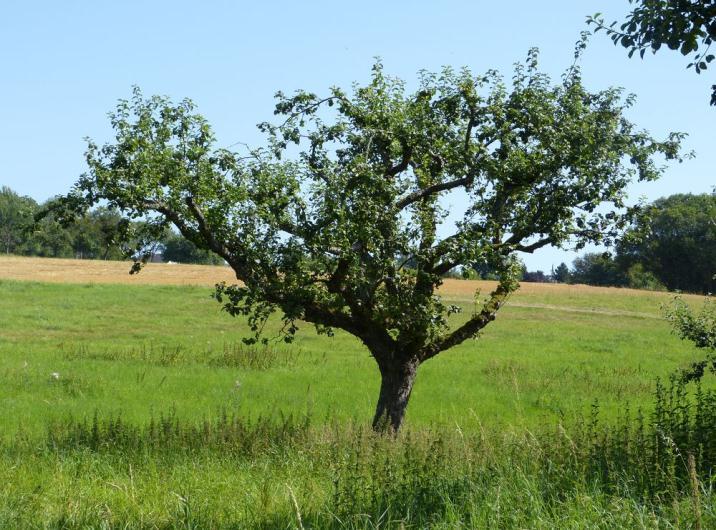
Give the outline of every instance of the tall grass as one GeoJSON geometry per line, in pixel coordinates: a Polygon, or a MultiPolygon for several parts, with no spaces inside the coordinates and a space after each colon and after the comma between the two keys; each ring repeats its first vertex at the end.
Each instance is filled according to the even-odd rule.
{"type": "Polygon", "coordinates": [[[247,345],[240,341],[226,341],[217,347],[210,344],[200,349],[187,348],[180,345],[167,346],[143,343],[135,346],[122,348],[112,347],[91,347],[86,344],[67,345],[61,344],[59,349],[63,359],[70,361],[87,360],[97,360],[118,362],[137,361],[159,366],[180,366],[190,364],[205,364],[210,366],[236,368],[252,370],[267,370],[273,368],[292,368],[296,363],[300,353],[295,349],[280,348],[270,345],[247,345]]]}
{"type": "MultiPolygon", "coordinates": [[[[478,341],[464,344],[421,368],[406,422],[410,428],[394,440],[377,437],[354,418],[369,418],[377,391],[378,376],[373,362],[355,339],[339,332],[332,339],[304,332],[291,347],[259,349],[240,343],[248,331],[244,322],[221,313],[204,288],[160,286],[55,285],[0,281],[0,492],[0,528],[600,528],[716,527],[716,497],[713,493],[715,421],[713,379],[700,388],[667,379],[654,390],[652,377],[669,373],[700,355],[674,337],[655,309],[655,295],[586,289],[522,291],[478,341]]],[[[270,321],[272,335],[281,323],[270,321]]]]}
{"type": "Polygon", "coordinates": [[[60,420],[49,426],[43,443],[19,435],[4,452],[3,460],[16,466],[4,476],[13,479],[0,490],[0,526],[98,527],[289,528],[458,528],[550,528],[688,526],[714,527],[716,523],[716,497],[713,492],[716,449],[716,393],[672,379],[656,387],[652,411],[645,413],[624,408],[617,421],[601,422],[598,406],[577,422],[532,432],[406,430],[397,439],[381,437],[358,425],[313,425],[308,417],[262,418],[250,419],[222,412],[202,422],[183,421],[174,411],[142,424],[131,424],[118,416],[60,420]],[[51,489],[39,494],[28,490],[34,474],[45,475],[53,470],[74,485],[70,499],[53,497],[51,489]],[[105,481],[127,494],[120,503],[96,484],[105,481]],[[17,508],[35,495],[34,505],[46,517],[33,521],[31,512],[17,508]],[[241,499],[231,498],[239,483],[246,489],[241,499]]]}

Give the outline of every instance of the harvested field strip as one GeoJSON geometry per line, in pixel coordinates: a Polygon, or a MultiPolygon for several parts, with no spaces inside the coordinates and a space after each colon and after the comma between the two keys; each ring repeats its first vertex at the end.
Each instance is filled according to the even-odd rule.
{"type": "MultiPolygon", "coordinates": [[[[201,265],[149,263],[139,274],[129,275],[130,264],[126,261],[83,260],[6,256],[0,256],[0,279],[60,283],[89,284],[166,285],[191,285],[211,287],[220,282],[236,283],[235,275],[229,267],[201,265]]],[[[660,306],[674,295],[664,292],[652,292],[630,289],[579,285],[532,283],[522,283],[519,290],[510,300],[509,305],[527,308],[643,318],[661,318],[660,306]]],[[[466,303],[474,302],[476,291],[485,296],[494,288],[497,282],[446,279],[439,292],[448,300],[466,303]]],[[[694,295],[684,295],[686,299],[699,303],[702,297],[694,295]]]]}
{"type": "Polygon", "coordinates": [[[130,262],[120,261],[84,260],[5,256],[0,256],[0,279],[64,283],[100,283],[137,285],[148,284],[181,285],[213,285],[221,281],[237,282],[232,270],[228,267],[180,264],[163,264],[153,263],[147,264],[139,274],[129,275],[130,262]]]}

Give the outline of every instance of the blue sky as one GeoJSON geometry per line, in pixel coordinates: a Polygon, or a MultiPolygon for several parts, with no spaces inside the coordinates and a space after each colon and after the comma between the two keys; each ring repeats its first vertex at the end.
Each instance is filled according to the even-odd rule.
{"type": "MultiPolygon", "coordinates": [[[[375,56],[381,56],[387,72],[413,82],[419,69],[438,70],[442,65],[469,66],[476,74],[495,67],[509,77],[513,63],[524,58],[529,47],[540,47],[542,68],[556,79],[572,62],[573,47],[588,15],[601,10],[609,20],[623,17],[630,7],[626,0],[492,1],[295,2],[73,1],[9,1],[0,6],[0,184],[40,201],[67,191],[83,169],[84,136],[102,141],[111,137],[107,114],[119,98],[128,97],[134,83],[145,92],[192,98],[214,127],[221,146],[242,142],[257,146],[263,141],[254,124],[272,118],[274,92],[303,88],[323,93],[331,85],[345,86],[367,80],[375,56]]],[[[688,132],[686,147],[698,156],[680,165],[671,165],[659,182],[634,185],[629,192],[633,201],[642,196],[650,200],[677,192],[708,192],[716,183],[716,153],[712,146],[716,109],[707,104],[716,75],[710,71],[698,76],[685,68],[688,60],[667,50],[643,60],[627,58],[624,49],[614,47],[602,33],[592,37],[583,61],[584,81],[592,90],[618,85],[639,96],[629,118],[659,138],[672,131],[688,132]]],[[[546,249],[524,259],[530,268],[548,270],[561,261],[571,262],[575,254],[546,249]]]]}

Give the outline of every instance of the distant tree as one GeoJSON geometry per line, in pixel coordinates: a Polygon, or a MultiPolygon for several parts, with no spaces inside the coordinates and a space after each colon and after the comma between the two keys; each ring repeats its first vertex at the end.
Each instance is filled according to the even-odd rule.
{"type": "Polygon", "coordinates": [[[56,199],[51,199],[39,206],[32,198],[20,195],[4,185],[0,190],[0,251],[23,255],[92,259],[123,259],[125,254],[124,241],[128,239],[126,234],[128,226],[139,223],[126,220],[115,210],[102,206],[97,207],[74,219],[72,223],[61,222],[54,208],[57,203],[56,199]]]}
{"type": "Polygon", "coordinates": [[[553,271],[553,278],[556,282],[561,283],[568,283],[570,279],[570,274],[568,266],[563,262],[553,271]]]}
{"type": "MultiPolygon", "coordinates": [[[[473,271],[477,279],[488,280],[497,280],[499,277],[499,269],[490,264],[488,260],[483,260],[472,263],[469,268],[473,271]]],[[[526,270],[522,264],[520,264],[520,271],[523,272],[526,270]]]]}
{"type": "Polygon", "coordinates": [[[578,65],[571,68],[556,86],[538,70],[536,52],[530,52],[527,64],[517,66],[509,88],[494,71],[478,77],[465,70],[421,75],[416,93],[407,93],[403,82],[386,76],[380,64],[375,65],[371,81],[349,93],[335,87],[325,98],[301,90],[289,97],[279,93],[276,113],[282,121],[260,126],[269,135],[268,148],[241,155],[215,147],[210,127],[187,100],[175,105],[161,96],[145,99],[137,89],[131,101],[121,101],[111,120],[117,134],[114,142],[102,147],[90,142],[86,156],[89,169],[65,200],[66,206],[80,210],[103,200],[130,218],[146,217],[158,234],[171,224],[198,247],[216,252],[233,268],[242,285],[219,286],[215,295],[229,313],[248,315],[251,327],[257,334],[272,311],[280,309],[289,341],[302,321],[312,322],[322,334],[340,328],[358,337],[373,356],[382,377],[373,427],[396,432],[402,423],[419,365],[474,336],[490,322],[517,286],[514,255],[550,245],[580,245],[612,239],[623,226],[624,190],[636,174],[642,181],[656,178],[661,173],[651,156],[658,153],[677,159],[681,135],[657,142],[628,121],[623,112],[632,99],[622,100],[619,89],[590,93],[582,85],[578,65]],[[457,326],[450,326],[448,316],[460,309],[443,301],[436,292],[446,271],[486,259],[498,272],[498,284],[485,302],[457,326]],[[440,238],[438,227],[445,214],[441,199],[448,192],[461,192],[467,207],[453,234],[440,238]],[[397,266],[399,256],[413,256],[415,269],[397,266]]]}
{"type": "Polygon", "coordinates": [[[122,240],[122,232],[125,227],[125,222],[122,217],[117,211],[104,207],[97,207],[76,222],[66,227],[70,235],[74,257],[82,259],[122,259],[124,256],[122,240]]]}
{"type": "MultiPolygon", "coordinates": [[[[630,288],[646,290],[659,291],[666,290],[666,287],[652,272],[648,271],[642,263],[635,263],[629,267],[626,271],[627,284],[630,288]]],[[[621,260],[617,259],[617,263],[621,260]]]]}
{"type": "Polygon", "coordinates": [[[669,289],[707,293],[716,291],[716,282],[713,277],[716,272],[716,194],[678,194],[654,201],[646,210],[644,216],[636,218],[634,224],[618,247],[619,259],[629,266],[639,263],[669,289]]]}
{"type": "MultiPolygon", "coordinates": [[[[39,256],[44,257],[67,258],[75,258],[74,236],[63,224],[58,221],[57,217],[54,213],[49,212],[36,221],[29,232],[27,238],[22,247],[21,252],[22,254],[39,256]]],[[[50,200],[48,204],[41,205],[40,211],[44,211],[53,204],[50,200]]]]}
{"type": "Polygon", "coordinates": [[[97,207],[74,219],[72,223],[65,222],[55,209],[59,204],[55,197],[37,208],[34,221],[28,225],[23,243],[15,250],[20,254],[62,258],[93,259],[125,259],[126,241],[131,239],[128,235],[130,226],[137,223],[125,219],[115,210],[102,206],[97,207]]]}
{"type": "Polygon", "coordinates": [[[623,286],[627,284],[627,280],[623,272],[614,258],[609,253],[587,253],[582,256],[577,258],[573,262],[572,269],[570,273],[570,282],[598,286],[623,286]]]}
{"type": "MultiPolygon", "coordinates": [[[[636,6],[627,17],[626,21],[617,27],[617,22],[607,24],[600,12],[588,18],[587,22],[596,26],[595,32],[603,30],[610,36],[615,45],[619,44],[629,50],[629,57],[638,52],[642,58],[649,48],[654,54],[664,45],[673,50],[679,50],[682,55],[691,55],[691,61],[686,68],[693,67],[698,74],[709,66],[716,56],[708,51],[716,38],[716,0],[628,0],[636,6]]],[[[716,85],[712,85],[711,105],[716,105],[716,85]]]]}
{"type": "Polygon", "coordinates": [[[205,249],[200,249],[193,243],[182,236],[172,232],[161,242],[163,260],[181,263],[219,265],[224,263],[223,259],[215,253],[205,249]]]}
{"type": "Polygon", "coordinates": [[[545,283],[551,281],[551,278],[542,271],[538,270],[536,271],[525,271],[522,276],[522,280],[526,282],[545,283]]]}
{"type": "Polygon", "coordinates": [[[26,231],[28,226],[32,224],[33,217],[38,207],[37,203],[29,197],[21,196],[6,186],[0,187],[0,244],[2,249],[6,254],[15,253],[22,244],[26,237],[26,231]]]}

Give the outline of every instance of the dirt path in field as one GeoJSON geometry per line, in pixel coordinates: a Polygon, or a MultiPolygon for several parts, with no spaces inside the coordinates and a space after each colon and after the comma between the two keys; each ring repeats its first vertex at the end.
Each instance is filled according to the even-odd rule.
{"type": "Polygon", "coordinates": [[[609,316],[623,316],[637,318],[644,318],[660,320],[664,318],[654,313],[637,312],[624,310],[612,310],[596,308],[581,308],[533,303],[508,302],[506,307],[514,307],[540,309],[587,314],[595,314],[609,316]]]}

